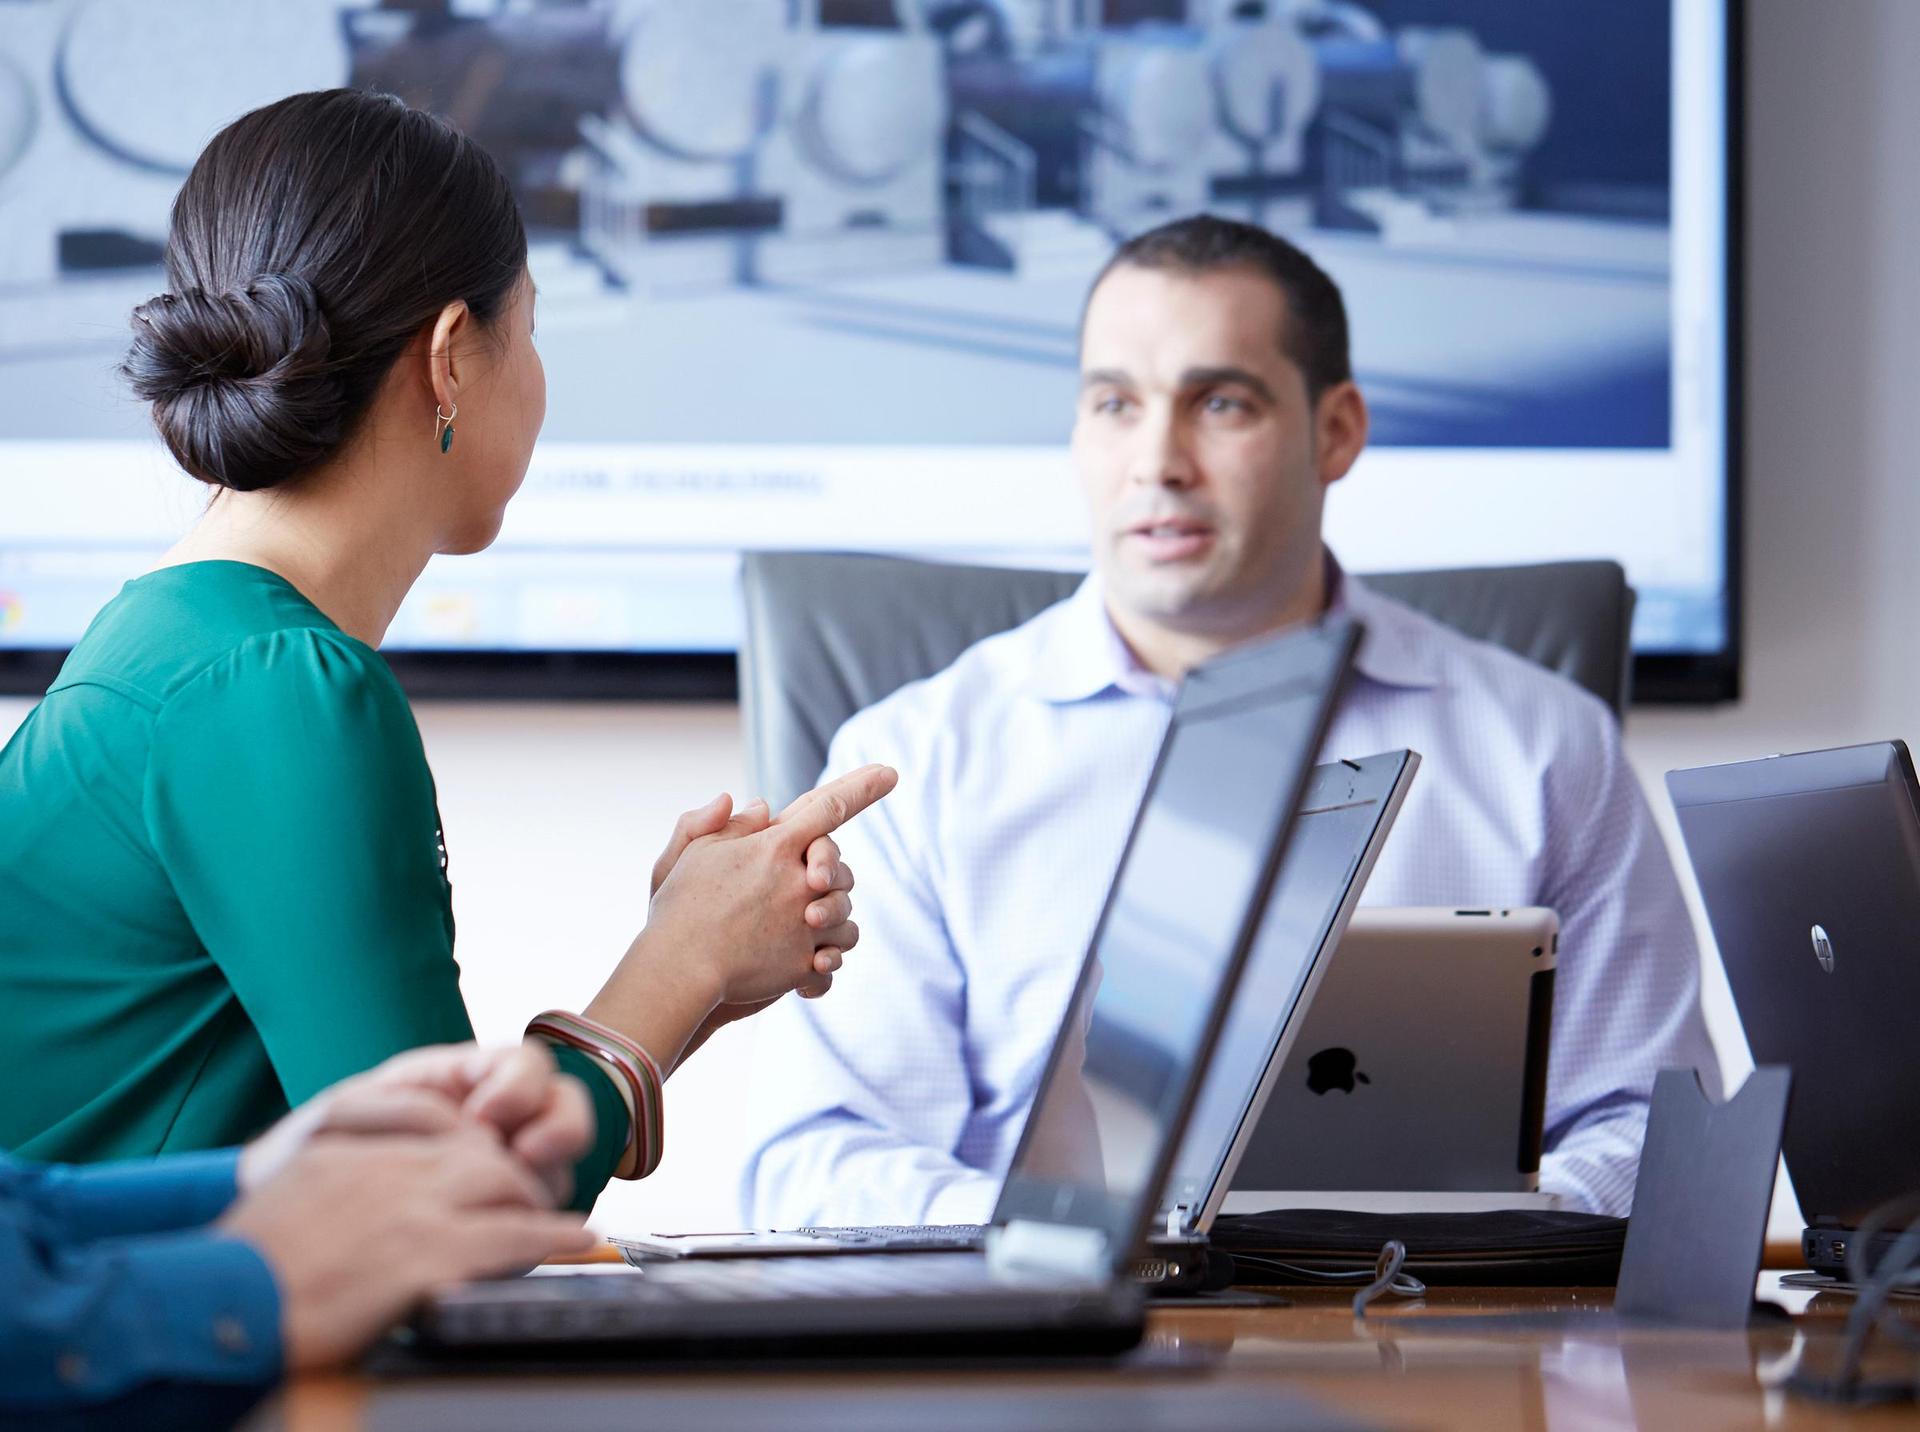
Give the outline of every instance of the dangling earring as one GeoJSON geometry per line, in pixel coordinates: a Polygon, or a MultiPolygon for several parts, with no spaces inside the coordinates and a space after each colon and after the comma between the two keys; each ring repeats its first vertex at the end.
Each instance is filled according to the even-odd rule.
{"type": "Polygon", "coordinates": [[[441,413],[440,405],[436,404],[435,432],[438,438],[440,451],[444,454],[449,451],[453,441],[454,431],[454,421],[458,413],[458,405],[455,401],[452,413],[441,413]]]}

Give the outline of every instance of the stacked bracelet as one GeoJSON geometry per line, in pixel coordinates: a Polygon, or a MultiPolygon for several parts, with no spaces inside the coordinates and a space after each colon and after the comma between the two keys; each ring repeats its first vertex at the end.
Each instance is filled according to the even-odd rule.
{"type": "Polygon", "coordinates": [[[618,1032],[578,1014],[551,1009],[535,1017],[526,1028],[525,1034],[569,1046],[605,1062],[625,1084],[632,1113],[630,1143],[617,1171],[619,1177],[633,1179],[645,1177],[657,1167],[663,1151],[663,1126],[662,1079],[655,1061],[638,1044],[618,1032]]]}

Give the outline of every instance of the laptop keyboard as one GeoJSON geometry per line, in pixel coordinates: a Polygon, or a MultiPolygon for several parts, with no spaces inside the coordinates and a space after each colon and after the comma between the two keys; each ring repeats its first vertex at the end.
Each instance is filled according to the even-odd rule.
{"type": "Polygon", "coordinates": [[[910,1258],[835,1260],[786,1259],[751,1263],[745,1261],[668,1270],[675,1275],[672,1285],[687,1288],[689,1296],[730,1300],[769,1297],[804,1297],[897,1296],[903,1294],[945,1294],[993,1287],[993,1282],[983,1262],[936,1256],[927,1261],[910,1258]]]}
{"type": "Polygon", "coordinates": [[[799,1234],[854,1246],[878,1244],[915,1243],[970,1247],[984,1244],[986,1225],[865,1225],[861,1226],[807,1227],[793,1230],[799,1234]]]}
{"type": "Polygon", "coordinates": [[[1100,1284],[1066,1287],[1058,1277],[996,1277],[983,1257],[950,1252],[904,1253],[880,1257],[799,1257],[650,1264],[642,1270],[608,1265],[456,1287],[436,1296],[417,1326],[425,1347],[461,1347],[695,1339],[714,1337],[802,1339],[856,1336],[862,1348],[892,1337],[948,1337],[960,1330],[999,1336],[1011,1329],[1101,1327],[1118,1334],[1137,1335],[1136,1309],[1112,1303],[1116,1289],[1100,1284]]]}
{"type": "Polygon", "coordinates": [[[503,1296],[517,1305],[546,1303],[743,1302],[788,1299],[944,1295],[993,1289],[997,1286],[982,1261],[948,1255],[930,1255],[925,1259],[904,1255],[898,1258],[838,1259],[777,1258],[649,1265],[645,1270],[541,1276],[454,1290],[443,1296],[443,1302],[480,1301],[503,1296]]]}

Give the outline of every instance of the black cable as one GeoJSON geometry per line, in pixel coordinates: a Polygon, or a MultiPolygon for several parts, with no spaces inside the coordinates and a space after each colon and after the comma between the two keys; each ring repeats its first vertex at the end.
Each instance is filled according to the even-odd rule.
{"type": "Polygon", "coordinates": [[[1920,1400],[1920,1379],[1865,1381],[1860,1370],[1875,1332],[1910,1348],[1920,1349],[1920,1334],[1891,1305],[1894,1292],[1920,1288],[1920,1193],[1891,1201],[1872,1212],[1853,1233],[1845,1256],[1848,1278],[1857,1291],[1847,1322],[1837,1369],[1829,1377],[1798,1373],[1786,1383],[1790,1390],[1822,1400],[1864,1405],[1920,1400]],[[1881,1234],[1898,1223],[1903,1230],[1873,1266],[1868,1265],[1869,1251],[1881,1234]]]}
{"type": "Polygon", "coordinates": [[[1356,1293],[1353,1303],[1353,1313],[1356,1318],[1364,1318],[1370,1304],[1383,1295],[1418,1297],[1425,1295],[1426,1287],[1423,1281],[1401,1273],[1407,1257],[1407,1249],[1401,1241],[1394,1239],[1384,1243],[1375,1266],[1373,1281],[1356,1293]]]}
{"type": "Polygon", "coordinates": [[[1363,1315],[1367,1306],[1379,1297],[1388,1295],[1412,1299],[1423,1297],[1428,1289],[1423,1281],[1402,1271],[1408,1252],[1400,1240],[1390,1240],[1381,1247],[1374,1269],[1343,1270],[1311,1268],[1260,1255],[1234,1251],[1232,1257],[1236,1268],[1253,1267],[1283,1273],[1300,1282],[1335,1285],[1366,1284],[1356,1292],[1354,1307],[1356,1315],[1363,1315]]]}

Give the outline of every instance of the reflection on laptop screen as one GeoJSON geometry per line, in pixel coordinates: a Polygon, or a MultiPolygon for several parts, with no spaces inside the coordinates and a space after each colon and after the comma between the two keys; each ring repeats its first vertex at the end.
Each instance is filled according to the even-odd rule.
{"type": "Polygon", "coordinates": [[[1223,986],[1239,954],[1250,906],[1263,892],[1275,839],[1289,815],[1320,728],[1323,682],[1301,679],[1299,660],[1264,667],[1253,661],[1197,672],[1183,690],[1149,791],[1096,933],[1093,953],[1015,1159],[995,1221],[1019,1217],[1100,1225],[1116,1240],[1131,1235],[1129,1224],[1162,1160],[1223,986]]]}
{"type": "Polygon", "coordinates": [[[1275,1049],[1363,861],[1409,756],[1397,752],[1319,767],[1294,829],[1246,966],[1170,1174],[1163,1206],[1181,1205],[1197,1210],[1206,1203],[1275,1049]]]}

